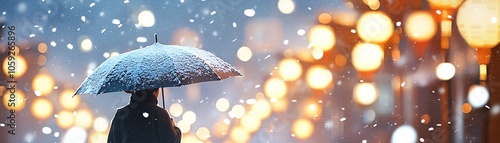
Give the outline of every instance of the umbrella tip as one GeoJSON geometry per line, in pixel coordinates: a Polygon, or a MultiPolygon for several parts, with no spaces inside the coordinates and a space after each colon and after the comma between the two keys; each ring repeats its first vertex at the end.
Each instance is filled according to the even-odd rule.
{"type": "Polygon", "coordinates": [[[154,38],[156,44],[157,42],[158,44],[157,34],[158,33],[154,33],[154,36],[155,40],[154,38]]]}

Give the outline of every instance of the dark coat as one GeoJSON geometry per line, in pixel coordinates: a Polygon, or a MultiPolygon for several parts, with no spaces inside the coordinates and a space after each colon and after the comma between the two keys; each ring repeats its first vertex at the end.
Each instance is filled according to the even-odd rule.
{"type": "Polygon", "coordinates": [[[108,137],[108,143],[139,143],[137,142],[146,143],[180,143],[181,137],[181,132],[179,128],[174,126],[167,111],[157,105],[158,101],[152,94],[142,97],[138,97],[133,94],[130,101],[129,105],[117,110],[112,122],[108,137]]]}

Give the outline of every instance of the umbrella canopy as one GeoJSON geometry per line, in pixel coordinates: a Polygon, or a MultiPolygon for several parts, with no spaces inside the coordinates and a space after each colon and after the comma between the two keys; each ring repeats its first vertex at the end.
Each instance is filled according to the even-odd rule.
{"type": "Polygon", "coordinates": [[[90,74],[76,91],[75,94],[99,94],[118,91],[128,91],[154,88],[171,87],[178,86],[201,82],[220,80],[231,77],[241,75],[236,69],[226,62],[209,52],[196,48],[183,46],[167,45],[163,45],[155,42],[154,44],[143,48],[127,52],[111,58],[105,61],[90,74]]]}

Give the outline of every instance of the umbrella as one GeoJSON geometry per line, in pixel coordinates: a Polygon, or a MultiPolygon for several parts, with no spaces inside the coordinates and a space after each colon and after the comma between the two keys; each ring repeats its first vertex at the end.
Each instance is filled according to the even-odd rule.
{"type": "Polygon", "coordinates": [[[185,85],[200,82],[222,80],[234,76],[241,76],[241,74],[232,66],[218,57],[207,51],[192,47],[172,45],[165,45],[157,43],[157,36],[155,33],[155,43],[149,46],[123,53],[108,59],[100,65],[88,76],[77,90],[74,95],[81,94],[99,94],[120,91],[129,91],[154,88],[172,87],[185,85]]]}

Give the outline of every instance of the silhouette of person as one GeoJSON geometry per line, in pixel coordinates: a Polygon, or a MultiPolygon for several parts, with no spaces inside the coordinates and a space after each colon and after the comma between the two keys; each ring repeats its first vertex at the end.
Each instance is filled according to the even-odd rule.
{"type": "Polygon", "coordinates": [[[117,110],[112,122],[107,141],[109,143],[136,143],[140,142],[155,143],[180,143],[181,137],[182,137],[180,129],[174,125],[175,123],[166,110],[158,106],[158,100],[157,100],[159,88],[153,89],[146,89],[134,91],[126,91],[127,93],[131,93],[131,96],[129,104],[117,110]]]}

